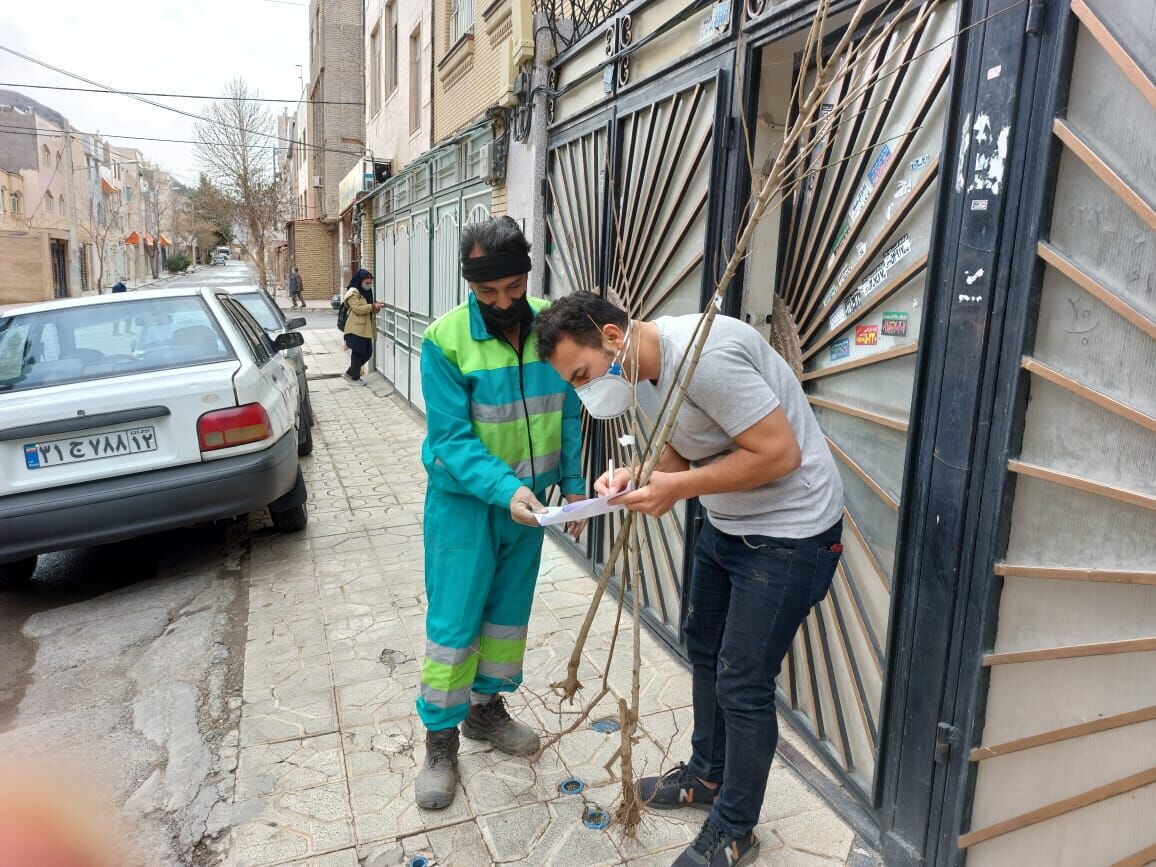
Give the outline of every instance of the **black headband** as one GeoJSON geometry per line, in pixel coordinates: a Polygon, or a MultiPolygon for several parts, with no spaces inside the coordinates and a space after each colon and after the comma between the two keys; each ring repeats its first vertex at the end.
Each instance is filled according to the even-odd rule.
{"type": "Polygon", "coordinates": [[[471,257],[463,260],[461,266],[462,277],[470,283],[485,282],[528,273],[531,269],[531,260],[526,252],[500,252],[482,256],[471,257]]]}

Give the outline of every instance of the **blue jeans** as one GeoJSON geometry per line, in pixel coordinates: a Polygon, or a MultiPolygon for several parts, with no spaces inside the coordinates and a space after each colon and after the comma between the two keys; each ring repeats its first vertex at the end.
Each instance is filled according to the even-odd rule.
{"type": "Polygon", "coordinates": [[[757,825],[778,736],[775,679],[799,626],[811,609],[827,595],[841,552],[842,521],[814,537],[800,539],[726,535],[705,520],[697,543],[684,629],[689,658],[693,666],[694,729],[689,770],[704,781],[722,783],[709,818],[724,832],[738,838],[747,834],[757,825]]]}

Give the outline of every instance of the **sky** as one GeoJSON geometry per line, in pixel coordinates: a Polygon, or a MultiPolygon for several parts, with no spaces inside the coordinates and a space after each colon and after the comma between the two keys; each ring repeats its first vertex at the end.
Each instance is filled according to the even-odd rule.
{"type": "MultiPolygon", "coordinates": [[[[305,0],[199,0],[195,3],[160,0],[142,4],[116,4],[98,0],[62,0],[50,4],[15,0],[0,3],[0,45],[111,87],[126,90],[219,95],[231,79],[242,76],[262,96],[286,101],[267,104],[274,114],[295,110],[301,87],[300,74],[308,74],[308,7],[305,0]]],[[[0,50],[0,87],[18,91],[63,114],[78,131],[105,134],[116,146],[133,147],[187,184],[195,182],[199,170],[192,145],[119,139],[118,135],[194,140],[192,119],[115,94],[83,93],[20,87],[28,84],[91,87],[0,50]]],[[[199,115],[206,100],[149,97],[155,101],[199,115]]]]}

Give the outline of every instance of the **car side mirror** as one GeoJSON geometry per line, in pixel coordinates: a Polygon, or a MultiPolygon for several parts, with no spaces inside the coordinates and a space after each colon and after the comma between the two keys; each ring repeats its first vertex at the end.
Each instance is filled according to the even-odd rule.
{"type": "Polygon", "coordinates": [[[277,336],[273,343],[277,351],[283,351],[304,345],[304,337],[300,333],[294,332],[286,332],[277,336]]]}
{"type": "Polygon", "coordinates": [[[286,329],[290,331],[307,326],[307,320],[303,317],[294,317],[296,318],[289,319],[286,324],[286,329]]]}

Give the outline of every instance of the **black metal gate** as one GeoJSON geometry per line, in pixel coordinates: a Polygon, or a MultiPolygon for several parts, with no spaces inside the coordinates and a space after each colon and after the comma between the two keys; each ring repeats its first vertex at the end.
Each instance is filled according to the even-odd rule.
{"type": "Polygon", "coordinates": [[[67,241],[52,239],[50,243],[50,252],[53,282],[54,297],[59,298],[69,297],[69,268],[67,246],[67,241]]]}
{"type": "MultiPolygon", "coordinates": [[[[609,111],[552,136],[547,172],[548,201],[547,236],[548,296],[556,298],[578,289],[607,292],[638,318],[700,312],[710,282],[712,251],[719,249],[718,221],[709,218],[722,206],[721,183],[712,183],[722,169],[716,142],[721,107],[729,97],[729,80],[717,58],[680,72],[679,76],[633,92],[609,111]]],[[[661,519],[645,518],[641,523],[640,570],[644,615],[666,640],[678,647],[688,540],[688,506],[682,504],[661,519]]],[[[641,409],[634,421],[585,422],[585,468],[589,476],[597,476],[611,454],[620,467],[638,454],[620,438],[633,434],[639,447],[646,445],[656,421],[641,409]]],[[[593,525],[584,552],[593,565],[602,564],[619,528],[619,515],[593,525]]]]}

